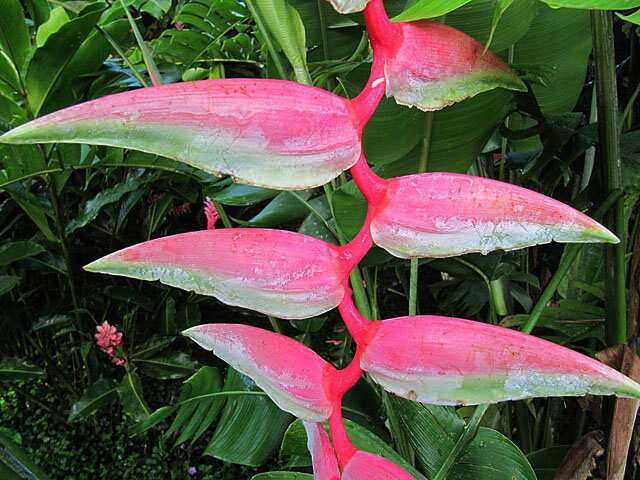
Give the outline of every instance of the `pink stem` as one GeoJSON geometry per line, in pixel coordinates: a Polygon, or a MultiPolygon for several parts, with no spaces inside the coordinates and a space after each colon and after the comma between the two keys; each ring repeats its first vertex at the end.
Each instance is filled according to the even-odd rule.
{"type": "Polygon", "coordinates": [[[363,153],[353,167],[351,167],[350,171],[356,184],[367,200],[368,202],[368,211],[374,213],[379,205],[386,190],[387,186],[387,181],[377,176],[369,166],[365,157],[363,153]]]}
{"type": "Polygon", "coordinates": [[[390,45],[394,31],[394,26],[389,19],[385,10],[383,0],[371,0],[364,11],[364,15],[366,24],[366,28],[370,39],[375,48],[376,45],[386,46],[390,45]]]}
{"type": "Polygon", "coordinates": [[[385,55],[383,49],[380,45],[374,45],[373,61],[369,77],[367,83],[361,93],[351,101],[351,103],[359,119],[359,125],[362,130],[375,111],[385,91],[386,82],[384,72],[385,55]]]}
{"type": "Polygon", "coordinates": [[[340,398],[357,383],[361,377],[363,372],[360,366],[360,361],[363,349],[359,344],[356,349],[356,352],[351,362],[346,368],[339,370],[337,374],[334,378],[334,381],[332,387],[334,395],[340,398]]]}
{"type": "Polygon", "coordinates": [[[360,349],[366,347],[366,338],[372,322],[362,315],[354,304],[350,288],[345,293],[345,295],[338,307],[340,314],[349,332],[352,336],[358,346],[358,350],[356,352],[356,356],[359,360],[361,354],[360,349]]]}
{"type": "Polygon", "coordinates": [[[342,264],[345,272],[348,273],[357,265],[371,248],[373,244],[370,229],[371,222],[373,217],[373,209],[369,206],[364,224],[356,236],[348,243],[342,246],[340,255],[342,264]]]}
{"type": "Polygon", "coordinates": [[[334,401],[333,411],[329,419],[329,423],[331,438],[338,460],[341,471],[357,451],[356,447],[352,443],[347,435],[341,409],[342,398],[341,396],[334,401]]]}

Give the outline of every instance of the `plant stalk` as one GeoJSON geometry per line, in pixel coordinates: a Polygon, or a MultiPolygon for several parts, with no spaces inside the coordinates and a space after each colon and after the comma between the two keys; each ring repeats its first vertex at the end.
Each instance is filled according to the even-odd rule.
{"type": "MultiPolygon", "coordinates": [[[[615,54],[613,32],[612,12],[595,10],[591,14],[596,73],[595,77],[598,113],[598,130],[599,134],[598,155],[603,175],[603,189],[606,195],[623,188],[619,131],[617,123],[618,109],[615,54]]],[[[609,345],[623,344],[627,338],[625,247],[626,229],[624,214],[624,198],[619,198],[603,222],[620,240],[619,244],[605,246],[605,301],[607,317],[605,327],[606,340],[609,345]]]]}

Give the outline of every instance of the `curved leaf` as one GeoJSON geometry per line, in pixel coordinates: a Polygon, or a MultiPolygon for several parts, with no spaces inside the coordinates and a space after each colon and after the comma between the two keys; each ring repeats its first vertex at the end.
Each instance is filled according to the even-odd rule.
{"type": "Polygon", "coordinates": [[[337,306],[344,296],[346,272],[340,261],[338,248],[314,238],[292,232],[262,229],[238,229],[205,230],[170,236],[142,243],[111,254],[86,266],[85,270],[148,280],[159,280],[165,284],[215,297],[227,304],[244,307],[281,318],[298,319],[316,316],[337,306]]]}
{"type": "Polygon", "coordinates": [[[372,222],[371,229],[374,242],[394,255],[402,258],[419,257],[447,257],[473,252],[487,253],[497,249],[510,250],[551,242],[602,242],[615,243],[619,241],[612,233],[589,217],[556,200],[526,189],[503,182],[468,175],[441,173],[430,173],[394,178],[386,181],[386,193],[372,222]]]}
{"type": "Polygon", "coordinates": [[[243,183],[279,189],[299,189],[322,185],[353,165],[360,155],[359,125],[350,105],[347,100],[320,89],[291,82],[274,80],[231,79],[181,83],[148,88],[109,96],[71,107],[35,120],[0,136],[0,143],[87,143],[135,149],[175,159],[217,175],[226,174],[243,183]]]}
{"type": "Polygon", "coordinates": [[[10,439],[0,432],[0,477],[6,480],[21,480],[25,479],[34,480],[48,480],[50,477],[43,471],[25,454],[23,450],[10,439]]]}
{"type": "Polygon", "coordinates": [[[46,372],[41,368],[25,360],[14,358],[5,358],[0,361],[0,382],[9,381],[18,381],[27,380],[35,378],[43,378],[46,372]]]}
{"type": "Polygon", "coordinates": [[[610,10],[619,9],[628,9],[640,6],[640,0],[542,0],[551,7],[556,8],[564,7],[565,8],[588,9],[610,10]]]}
{"type": "Polygon", "coordinates": [[[231,365],[235,369],[251,378],[280,408],[301,418],[313,421],[326,420],[332,411],[329,387],[336,371],[333,367],[305,345],[288,337],[269,331],[244,325],[228,324],[206,324],[187,329],[183,334],[231,365]]]}
{"type": "Polygon", "coordinates": [[[18,72],[22,70],[23,65],[31,49],[30,36],[25,19],[22,6],[19,0],[3,0],[2,5],[2,14],[0,17],[0,47],[6,53],[18,72]]]}
{"type": "Polygon", "coordinates": [[[171,352],[151,357],[135,359],[135,364],[141,368],[142,373],[153,378],[164,380],[171,379],[179,379],[194,374],[198,366],[198,362],[185,352],[171,352]]]}
{"type": "Polygon", "coordinates": [[[68,422],[73,422],[83,420],[100,409],[116,400],[118,396],[118,386],[114,381],[106,379],[100,379],[85,390],[80,399],[74,403],[71,407],[68,418],[68,422]]]}
{"type": "MultiPolygon", "coordinates": [[[[260,466],[269,460],[278,446],[287,427],[291,422],[293,417],[279,409],[266,395],[235,396],[228,399],[211,441],[203,453],[224,461],[251,466],[260,466]]],[[[257,390],[253,382],[246,377],[229,368],[225,382],[224,391],[243,391],[252,392],[257,390]]]]}
{"type": "Polygon", "coordinates": [[[361,360],[361,368],[370,373],[373,379],[386,389],[402,397],[421,402],[445,405],[476,404],[535,397],[554,396],[578,396],[590,394],[640,398],[640,385],[618,372],[591,358],[547,341],[505,328],[462,319],[433,316],[398,317],[372,324],[372,336],[361,360]]]}
{"type": "Polygon", "coordinates": [[[510,441],[497,431],[481,427],[473,438],[456,453],[456,446],[471,425],[465,425],[464,421],[453,408],[434,405],[423,405],[395,397],[391,397],[392,404],[418,460],[430,478],[434,478],[446,462],[451,462],[446,480],[535,480],[536,476],[524,454],[510,441]]]}

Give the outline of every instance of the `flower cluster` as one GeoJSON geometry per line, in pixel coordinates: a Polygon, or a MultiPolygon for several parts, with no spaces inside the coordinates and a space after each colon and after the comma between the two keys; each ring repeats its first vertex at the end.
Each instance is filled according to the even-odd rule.
{"type": "Polygon", "coordinates": [[[102,324],[97,326],[95,336],[96,342],[102,351],[110,357],[113,364],[117,366],[123,366],[126,364],[126,360],[121,355],[121,350],[122,340],[122,332],[119,332],[115,326],[111,325],[105,320],[102,324]]]}

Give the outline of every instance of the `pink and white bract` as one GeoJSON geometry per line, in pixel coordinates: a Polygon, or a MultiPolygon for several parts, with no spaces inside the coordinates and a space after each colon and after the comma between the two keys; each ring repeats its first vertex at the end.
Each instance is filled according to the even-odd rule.
{"type": "Polygon", "coordinates": [[[234,324],[204,324],[185,330],[183,334],[255,381],[280,408],[305,420],[319,421],[328,419],[332,411],[332,386],[336,372],[334,367],[301,343],[285,336],[254,327],[234,324]]]}
{"type": "Polygon", "coordinates": [[[305,421],[303,423],[307,436],[307,446],[312,458],[314,477],[315,480],[340,480],[341,476],[336,456],[333,447],[327,434],[322,425],[316,422],[309,422],[305,421]]]}
{"type": "Polygon", "coordinates": [[[548,341],[505,328],[467,320],[436,316],[397,317],[379,322],[372,322],[360,363],[363,370],[387,390],[408,399],[425,403],[451,405],[491,403],[533,397],[556,396],[579,396],[590,394],[640,398],[640,385],[615,370],[593,359],[548,341]]]}
{"type": "Polygon", "coordinates": [[[371,230],[373,241],[393,255],[401,258],[422,257],[448,257],[474,252],[487,253],[498,249],[510,250],[552,242],[598,242],[619,243],[617,237],[604,227],[586,215],[554,199],[511,184],[469,175],[446,173],[426,173],[376,181],[380,181],[379,195],[371,200],[372,215],[371,230]]]}
{"type": "Polygon", "coordinates": [[[309,236],[285,231],[265,229],[217,229],[192,232],[160,238],[129,247],[95,261],[84,268],[89,271],[147,280],[158,280],[165,284],[217,298],[226,304],[244,307],[281,318],[296,319],[312,317],[333,309],[344,297],[346,281],[351,265],[341,257],[345,250],[309,236]]]}

